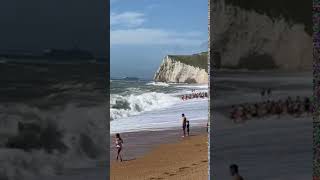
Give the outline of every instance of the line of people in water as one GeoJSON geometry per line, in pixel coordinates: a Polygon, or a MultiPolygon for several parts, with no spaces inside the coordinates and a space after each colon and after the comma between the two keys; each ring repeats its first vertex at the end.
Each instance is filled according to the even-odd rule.
{"type": "Polygon", "coordinates": [[[192,93],[190,94],[182,95],[181,99],[184,101],[185,100],[193,99],[198,98],[206,98],[208,97],[208,93],[206,92],[198,92],[192,91],[192,93]]]}
{"type": "Polygon", "coordinates": [[[262,98],[264,98],[266,96],[267,97],[271,97],[272,93],[272,92],[271,88],[266,88],[268,89],[263,88],[260,93],[262,98]]]}
{"type": "Polygon", "coordinates": [[[280,118],[281,114],[287,114],[292,115],[298,117],[302,115],[304,113],[310,114],[312,111],[311,101],[310,101],[309,97],[306,97],[302,100],[299,95],[294,99],[289,96],[284,101],[280,99],[281,100],[269,100],[257,103],[250,104],[248,103],[243,104],[239,105],[232,105],[232,109],[230,113],[230,118],[235,122],[247,120],[251,118],[257,118],[270,115],[276,115],[280,118]]]}

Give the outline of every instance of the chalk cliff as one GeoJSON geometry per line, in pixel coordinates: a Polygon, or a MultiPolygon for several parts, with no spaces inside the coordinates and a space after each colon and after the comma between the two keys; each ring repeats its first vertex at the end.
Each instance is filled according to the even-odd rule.
{"type": "MultiPolygon", "coordinates": [[[[299,15],[303,9],[299,7],[299,12],[293,10],[300,5],[297,4],[292,7],[292,11],[284,15],[282,13],[282,5],[275,1],[271,2],[263,1],[266,5],[270,4],[270,8],[263,5],[261,1],[256,1],[255,7],[247,7],[252,6],[253,2],[245,4],[247,1],[234,1],[235,3],[231,0],[215,0],[211,7],[211,21],[212,25],[211,32],[211,37],[214,45],[213,50],[219,53],[219,60],[216,60],[220,67],[231,68],[264,69],[271,69],[275,68],[285,70],[310,70],[312,67],[312,55],[313,47],[311,34],[307,32],[310,27],[309,22],[305,22],[303,18],[308,16],[308,14],[299,15]],[[272,7],[278,4],[279,6],[278,10],[279,14],[272,7]],[[277,16],[269,15],[271,14],[277,14],[277,16]],[[302,21],[295,21],[294,18],[302,21]]],[[[302,1],[301,7],[304,5],[302,1]]]]}
{"type": "Polygon", "coordinates": [[[202,54],[198,54],[186,56],[177,56],[169,55],[164,58],[162,63],[159,68],[155,74],[154,79],[154,81],[158,82],[181,83],[196,83],[203,84],[208,83],[208,78],[207,67],[208,69],[207,60],[207,53],[200,53],[202,54]]]}

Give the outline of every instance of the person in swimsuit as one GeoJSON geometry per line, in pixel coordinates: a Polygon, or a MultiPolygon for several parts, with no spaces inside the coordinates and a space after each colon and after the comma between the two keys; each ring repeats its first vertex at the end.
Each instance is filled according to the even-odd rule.
{"type": "Polygon", "coordinates": [[[119,133],[117,133],[116,136],[115,144],[116,144],[117,153],[117,157],[116,158],[118,162],[119,157],[121,162],[122,162],[122,158],[121,153],[123,141],[122,138],[121,138],[119,133]]]}
{"type": "Polygon", "coordinates": [[[183,136],[181,137],[185,137],[186,135],[186,126],[187,120],[184,114],[182,114],[182,122],[183,136]]]}
{"type": "Polygon", "coordinates": [[[186,122],[187,134],[189,137],[190,133],[189,135],[190,129],[190,125],[188,119],[186,122]]]}
{"type": "Polygon", "coordinates": [[[304,101],[304,110],[309,116],[310,110],[311,103],[309,98],[307,96],[304,101]]]}
{"type": "Polygon", "coordinates": [[[231,166],[230,164],[230,171],[231,175],[233,178],[233,180],[244,180],[242,176],[239,175],[238,166],[236,164],[232,164],[231,166]]]}

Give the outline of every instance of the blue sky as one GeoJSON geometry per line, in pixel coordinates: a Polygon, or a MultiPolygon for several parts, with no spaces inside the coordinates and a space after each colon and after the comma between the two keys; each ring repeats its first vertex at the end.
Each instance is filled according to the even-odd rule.
{"type": "Polygon", "coordinates": [[[111,77],[118,77],[131,76],[149,79],[152,79],[155,72],[161,63],[163,57],[168,54],[190,54],[207,51],[208,28],[208,1],[206,0],[111,0],[110,22],[111,26],[110,33],[110,47],[111,77]]]}

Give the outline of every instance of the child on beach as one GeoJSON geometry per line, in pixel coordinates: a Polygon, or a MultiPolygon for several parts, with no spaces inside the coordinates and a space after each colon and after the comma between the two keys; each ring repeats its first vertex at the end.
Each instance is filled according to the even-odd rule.
{"type": "Polygon", "coordinates": [[[121,139],[119,132],[118,134],[117,132],[115,141],[117,152],[117,157],[116,158],[118,162],[119,157],[121,162],[122,162],[122,158],[121,153],[123,141],[122,138],[121,139]]]}
{"type": "Polygon", "coordinates": [[[189,135],[190,130],[190,126],[189,121],[189,120],[186,121],[187,133],[188,137],[190,134],[189,135]]]}

